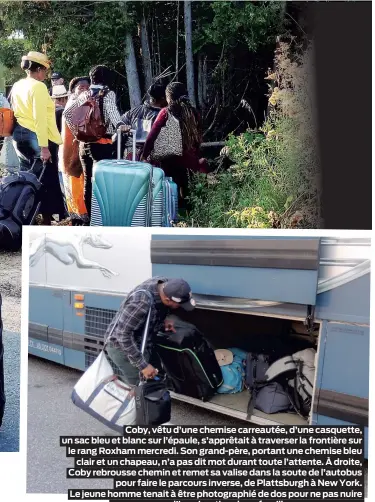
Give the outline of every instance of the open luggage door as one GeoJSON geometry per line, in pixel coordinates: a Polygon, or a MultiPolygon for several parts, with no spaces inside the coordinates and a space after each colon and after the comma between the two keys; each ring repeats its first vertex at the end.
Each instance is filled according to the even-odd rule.
{"type": "Polygon", "coordinates": [[[151,261],[154,275],[161,275],[169,277],[182,277],[189,283],[197,300],[198,307],[227,309],[234,305],[245,311],[254,306],[270,307],[280,304],[289,304],[306,306],[306,322],[312,322],[314,308],[316,304],[318,283],[320,242],[320,238],[271,238],[218,236],[170,235],[153,235],[151,243],[151,261]]]}

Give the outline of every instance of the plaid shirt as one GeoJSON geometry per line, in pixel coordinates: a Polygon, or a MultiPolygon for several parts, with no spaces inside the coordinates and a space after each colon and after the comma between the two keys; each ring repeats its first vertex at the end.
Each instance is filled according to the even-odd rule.
{"type": "MultiPolygon", "coordinates": [[[[103,107],[104,119],[106,127],[106,134],[112,136],[117,130],[119,126],[124,124],[119,113],[116,102],[116,96],[113,91],[109,91],[104,95],[103,102],[103,107]]],[[[71,127],[72,119],[72,112],[78,107],[84,104],[91,92],[95,95],[99,90],[99,86],[95,86],[95,88],[90,91],[85,91],[77,97],[69,102],[65,108],[64,113],[65,120],[69,127],[71,127]]]]}
{"type": "Polygon", "coordinates": [[[118,312],[109,326],[107,330],[106,339],[111,345],[123,351],[131,364],[136,367],[141,371],[149,364],[140,350],[142,342],[143,332],[150,306],[150,299],[147,294],[138,290],[147,290],[152,294],[154,301],[151,310],[149,329],[149,334],[145,349],[145,354],[149,353],[152,348],[154,336],[162,329],[165,320],[170,310],[162,303],[158,289],[159,284],[167,281],[167,279],[162,277],[155,277],[146,281],[133,290],[122,303],[118,312]],[[116,326],[111,333],[114,324],[116,326]]]}

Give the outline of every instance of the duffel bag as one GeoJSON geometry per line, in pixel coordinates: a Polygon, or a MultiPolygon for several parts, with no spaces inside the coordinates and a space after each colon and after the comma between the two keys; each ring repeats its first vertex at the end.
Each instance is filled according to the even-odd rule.
{"type": "Polygon", "coordinates": [[[157,377],[153,380],[148,380],[142,381],[135,389],[136,421],[136,425],[157,425],[164,424],[170,421],[171,417],[171,399],[170,394],[166,388],[166,384],[164,380],[159,380],[157,377]]]}
{"type": "MultiPolygon", "coordinates": [[[[94,362],[85,372],[74,387],[71,398],[74,404],[110,428],[122,434],[125,425],[138,425],[137,418],[141,421],[143,425],[161,425],[170,420],[171,406],[170,396],[164,381],[153,381],[141,382],[138,387],[133,387],[122,382],[114,372],[104,350],[105,344],[103,350],[94,362]]],[[[141,291],[147,294],[150,300],[150,306],[143,334],[141,349],[143,353],[148,335],[151,310],[153,298],[150,292],[145,290],[138,290],[133,293],[141,291]]],[[[113,324],[111,332],[115,329],[116,323],[113,324]]]]}

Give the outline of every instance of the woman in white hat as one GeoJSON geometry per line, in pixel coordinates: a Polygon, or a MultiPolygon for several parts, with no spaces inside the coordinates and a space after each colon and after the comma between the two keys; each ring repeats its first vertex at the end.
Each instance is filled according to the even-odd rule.
{"type": "Polygon", "coordinates": [[[64,85],[56,85],[52,88],[52,92],[51,96],[55,103],[56,109],[60,108],[60,107],[64,108],[67,102],[68,98],[69,95],[67,90],[64,85]]]}
{"type": "MultiPolygon", "coordinates": [[[[62,140],[56,124],[55,105],[49,94],[46,86],[43,82],[46,78],[51,64],[46,55],[42,53],[32,51],[22,58],[21,67],[26,71],[27,77],[16,82],[11,90],[11,100],[16,122],[13,134],[13,138],[17,154],[20,159],[20,170],[29,170],[34,165],[34,174],[39,175],[42,167],[41,162],[34,164],[35,160],[40,159],[45,162],[51,161],[51,148],[57,150],[57,145],[61,144],[62,140]]],[[[57,170],[53,164],[48,164],[43,177],[44,190],[41,208],[44,224],[51,224],[53,213],[61,216],[65,213],[63,200],[60,188],[57,170]]]]}

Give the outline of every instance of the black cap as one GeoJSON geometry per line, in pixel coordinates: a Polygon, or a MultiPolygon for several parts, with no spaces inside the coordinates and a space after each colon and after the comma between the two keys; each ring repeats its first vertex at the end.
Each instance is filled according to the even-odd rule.
{"type": "Polygon", "coordinates": [[[55,73],[52,73],[51,80],[57,80],[63,78],[61,73],[57,72],[53,72],[55,73]]]}
{"type": "Polygon", "coordinates": [[[179,304],[180,307],[187,311],[191,311],[194,310],[196,303],[192,296],[192,292],[190,287],[188,283],[182,279],[170,279],[165,283],[164,288],[164,292],[167,297],[171,300],[179,304]]]}

